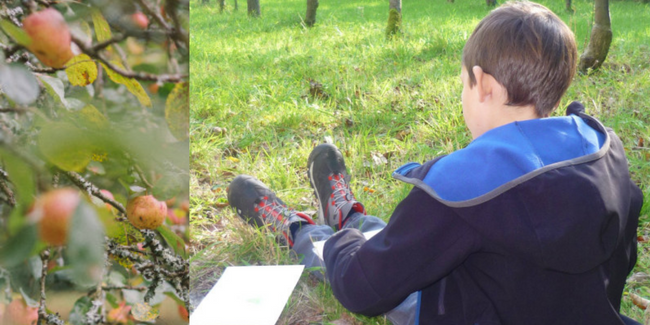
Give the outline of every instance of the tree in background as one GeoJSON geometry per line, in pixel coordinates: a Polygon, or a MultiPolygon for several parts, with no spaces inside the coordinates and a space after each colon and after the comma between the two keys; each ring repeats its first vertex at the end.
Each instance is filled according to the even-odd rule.
{"type": "Polygon", "coordinates": [[[156,321],[159,315],[158,307],[165,298],[175,301],[182,316],[187,317],[189,272],[185,247],[188,235],[189,126],[188,81],[188,1],[114,0],[63,1],[45,0],[13,0],[0,3],[0,182],[0,324],[30,324],[38,319],[38,324],[131,324],[156,321]],[[52,292],[62,289],[78,293],[78,299],[69,306],[67,320],[48,307],[52,292]]]}
{"type": "Polygon", "coordinates": [[[318,0],[307,0],[306,14],[305,23],[307,26],[311,27],[315,24],[316,20],[316,12],[319,4],[318,0]]]}
{"type": "Polygon", "coordinates": [[[259,0],[247,0],[248,14],[250,16],[255,17],[259,17],[261,13],[260,12],[260,5],[259,0]]]}
{"type": "Polygon", "coordinates": [[[389,14],[388,21],[386,29],[386,37],[389,38],[393,37],[397,35],[401,32],[402,18],[401,10],[402,6],[401,0],[389,0],[389,14]]]}
{"type": "Polygon", "coordinates": [[[585,73],[590,69],[598,69],[604,62],[607,56],[612,40],[612,34],[610,17],[609,12],[608,0],[595,0],[594,9],[594,24],[591,31],[590,42],[580,58],[578,69],[581,73],[585,73]]]}

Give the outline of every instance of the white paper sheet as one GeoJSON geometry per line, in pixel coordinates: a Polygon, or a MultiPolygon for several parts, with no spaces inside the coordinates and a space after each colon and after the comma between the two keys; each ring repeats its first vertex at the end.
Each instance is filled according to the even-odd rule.
{"type": "Polygon", "coordinates": [[[304,265],[283,265],[281,266],[238,266],[226,268],[219,280],[200,304],[190,318],[190,325],[275,325],[288,299],[296,285],[304,269],[304,265]]]}
{"type": "MultiPolygon", "coordinates": [[[[323,260],[323,253],[324,245],[326,240],[321,241],[313,242],[313,248],[314,252],[318,255],[321,260],[323,260]]],[[[373,230],[375,231],[371,231],[363,233],[363,234],[366,239],[370,239],[371,238],[375,235],[382,230],[373,230]]]]}

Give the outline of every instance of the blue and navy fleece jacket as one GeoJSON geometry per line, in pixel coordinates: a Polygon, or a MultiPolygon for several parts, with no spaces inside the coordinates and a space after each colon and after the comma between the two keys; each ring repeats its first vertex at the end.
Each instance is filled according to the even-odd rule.
{"type": "Polygon", "coordinates": [[[594,118],[582,114],[517,122],[490,130],[463,149],[422,164],[407,164],[393,173],[395,178],[414,185],[412,191],[395,209],[385,229],[367,241],[357,229],[346,229],[338,232],[325,243],[324,252],[327,276],[338,300],[351,311],[371,316],[389,312],[413,292],[419,292],[418,322],[422,324],[484,325],[519,324],[624,324],[619,313],[622,293],[626,278],[636,261],[636,231],[643,198],[641,191],[631,180],[623,147],[618,137],[594,118]]]}

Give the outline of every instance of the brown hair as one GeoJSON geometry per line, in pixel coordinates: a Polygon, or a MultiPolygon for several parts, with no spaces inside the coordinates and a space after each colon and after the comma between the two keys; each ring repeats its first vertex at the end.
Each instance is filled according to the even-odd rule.
{"type": "Polygon", "coordinates": [[[484,72],[491,75],[506,88],[508,95],[507,105],[515,106],[534,105],[538,117],[548,116],[554,109],[569,86],[575,74],[577,62],[577,50],[573,33],[564,22],[546,7],[532,2],[509,2],[494,10],[478,24],[464,47],[462,61],[467,70],[471,87],[477,83],[472,70],[472,66],[480,66],[484,72]]]}

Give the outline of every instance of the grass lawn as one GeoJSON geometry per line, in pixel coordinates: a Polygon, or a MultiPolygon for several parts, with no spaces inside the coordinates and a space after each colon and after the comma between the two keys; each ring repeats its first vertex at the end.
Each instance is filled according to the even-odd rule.
{"type": "MultiPolygon", "coordinates": [[[[245,1],[240,0],[238,12],[233,9],[233,0],[227,0],[226,10],[221,14],[215,0],[206,5],[197,0],[191,0],[191,216],[193,255],[191,262],[192,301],[194,308],[219,277],[224,268],[231,265],[296,264],[287,249],[278,246],[267,232],[254,229],[243,223],[227,206],[225,188],[238,173],[254,175],[275,190],[289,206],[314,214],[317,206],[306,176],[306,158],[315,145],[328,141],[337,145],[344,154],[352,180],[352,190],[370,213],[388,220],[394,207],[409,191],[410,187],[391,178],[391,172],[406,162],[428,160],[464,147],[472,139],[463,122],[460,95],[463,86],[459,78],[462,48],[475,26],[489,11],[484,1],[407,0],[403,2],[403,34],[400,39],[386,40],[384,32],[388,14],[388,1],[371,0],[357,1],[336,0],[320,1],[315,27],[307,28],[300,23],[305,11],[305,0],[261,0],[261,18],[247,18],[245,1]]],[[[610,6],[614,37],[605,68],[587,76],[577,76],[561,104],[561,114],[572,100],[581,100],[592,114],[614,129],[623,140],[633,176],[650,202],[650,26],[650,5],[637,1],[611,1],[610,6]]],[[[386,324],[384,317],[368,318],[348,313],[334,298],[329,287],[310,278],[306,272],[282,314],[279,324],[331,323],[344,324],[386,324]]],[[[559,15],[575,32],[580,53],[588,42],[594,1],[574,0],[575,14],[564,12],[564,1],[541,1],[559,15]]],[[[623,303],[623,313],[639,320],[643,319],[643,311],[630,302],[628,291],[650,299],[649,282],[629,283],[623,303]]],[[[635,271],[650,274],[650,242],[639,244],[639,259],[635,271]]],[[[647,203],[642,213],[639,236],[650,236],[650,209],[647,203]]]]}

